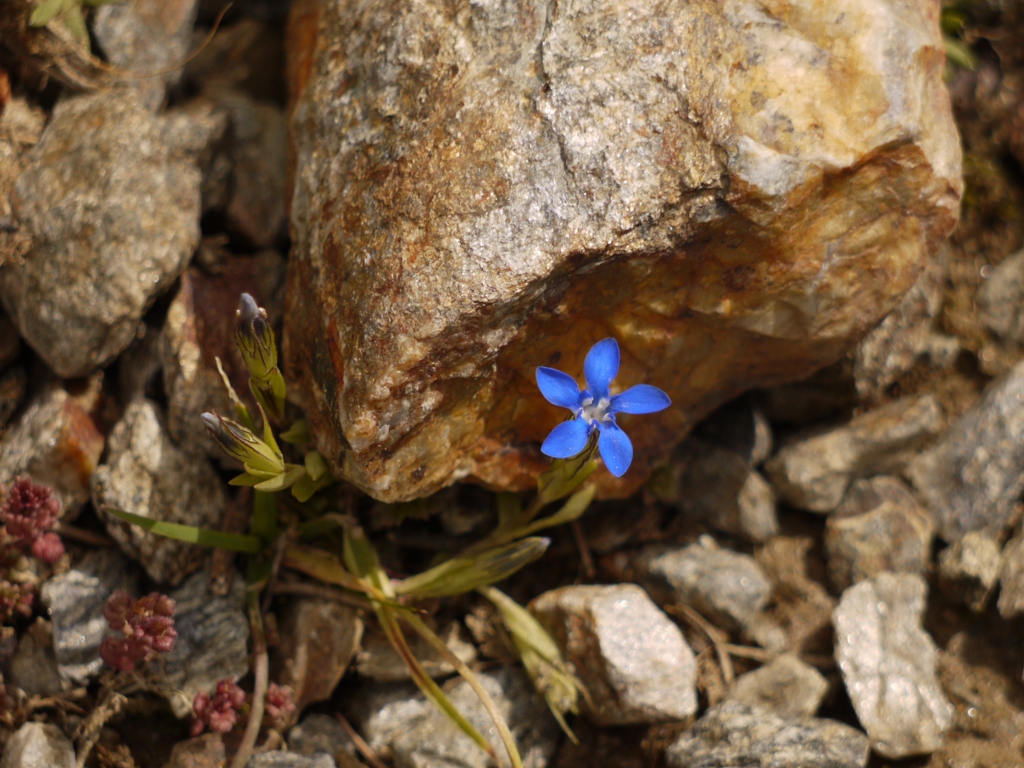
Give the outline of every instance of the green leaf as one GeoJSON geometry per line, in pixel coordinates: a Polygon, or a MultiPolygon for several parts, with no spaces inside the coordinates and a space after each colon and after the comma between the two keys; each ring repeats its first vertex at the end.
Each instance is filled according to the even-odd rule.
{"type": "Polygon", "coordinates": [[[29,19],[29,24],[34,27],[44,27],[58,15],[64,8],[65,0],[43,0],[33,11],[29,19]]]}
{"type": "Polygon", "coordinates": [[[260,483],[265,482],[267,478],[261,475],[257,475],[246,472],[236,476],[229,481],[229,485],[236,486],[254,486],[260,483]]]}
{"type": "Polygon", "coordinates": [[[305,475],[305,467],[294,465],[286,465],[286,471],[270,479],[264,481],[254,486],[256,490],[269,493],[283,490],[288,488],[305,475]]]}
{"type": "Polygon", "coordinates": [[[313,481],[317,481],[322,477],[330,472],[325,460],[319,452],[315,451],[310,451],[305,456],[304,462],[307,473],[313,481]]]}
{"type": "Polygon", "coordinates": [[[277,538],[278,531],[277,500],[276,496],[270,493],[266,493],[256,489],[253,504],[253,516],[251,526],[251,532],[269,544],[277,538]]]}
{"type": "Polygon", "coordinates": [[[502,580],[543,555],[550,544],[549,538],[532,537],[503,546],[484,551],[476,555],[456,557],[415,576],[394,584],[395,594],[427,598],[456,595],[502,580]]]}
{"type": "Polygon", "coordinates": [[[66,5],[65,10],[62,16],[63,21],[73,40],[88,50],[90,41],[81,5],[73,0],[66,5]]]}
{"type": "Polygon", "coordinates": [[[168,522],[155,520],[109,507],[103,507],[105,511],[126,522],[130,523],[157,534],[175,540],[239,552],[253,554],[263,551],[264,545],[260,538],[253,535],[228,533],[168,522]]]}
{"type": "Polygon", "coordinates": [[[563,507],[555,514],[534,522],[516,532],[517,537],[530,535],[546,528],[571,522],[577,519],[586,511],[596,492],[596,486],[589,485],[573,494],[563,507]]]}
{"type": "Polygon", "coordinates": [[[293,423],[289,429],[279,435],[279,438],[285,442],[292,445],[304,445],[311,442],[311,437],[308,428],[308,422],[302,418],[293,423]]]}
{"type": "Polygon", "coordinates": [[[282,563],[287,567],[305,574],[325,583],[335,585],[356,592],[365,594],[370,591],[370,587],[361,579],[356,577],[342,565],[337,556],[320,549],[312,547],[298,545],[287,548],[282,563]]]}
{"type": "Polygon", "coordinates": [[[309,500],[316,492],[318,486],[308,474],[298,480],[291,488],[291,493],[296,500],[303,503],[309,500]]]}

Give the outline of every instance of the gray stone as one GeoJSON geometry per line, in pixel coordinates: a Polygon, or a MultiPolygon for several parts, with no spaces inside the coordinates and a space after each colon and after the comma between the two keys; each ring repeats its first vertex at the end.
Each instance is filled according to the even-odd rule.
{"type": "Polygon", "coordinates": [[[690,436],[675,452],[670,466],[656,474],[648,486],[659,500],[675,504],[683,513],[716,529],[755,542],[764,542],[779,531],[774,490],[740,453],[690,436]]]}
{"type": "Polygon", "coordinates": [[[74,747],[71,742],[56,725],[34,722],[28,722],[21,726],[7,741],[0,759],[0,768],[75,768],[76,763],[74,747]]]}
{"type": "Polygon", "coordinates": [[[321,451],[337,472],[382,501],[402,501],[426,495],[457,479],[472,478],[496,489],[527,490],[546,465],[538,446],[563,415],[544,403],[531,373],[538,364],[578,373],[592,343],[613,333],[624,348],[619,386],[648,382],[668,392],[673,408],[658,417],[628,421],[635,453],[630,471],[619,480],[604,472],[593,476],[603,494],[623,496],[636,489],[696,422],[746,388],[797,379],[836,360],[899,301],[957,220],[961,187],[960,148],[942,82],[943,42],[931,0],[892,4],[859,1],[840,17],[829,4],[771,6],[752,0],[702,3],[602,0],[469,3],[311,0],[295,18],[288,45],[305,65],[290,69],[295,166],[286,351],[290,376],[321,451]]]}
{"type": "Polygon", "coordinates": [[[246,764],[247,768],[338,768],[333,758],[326,754],[305,755],[292,752],[264,752],[254,754],[246,764]]]}
{"type": "Polygon", "coordinates": [[[942,746],[944,733],[952,724],[954,711],[937,680],[937,650],[931,638],[921,627],[927,590],[927,583],[919,575],[881,573],[846,590],[833,614],[836,643],[835,655],[849,695],[860,722],[869,735],[873,749],[883,756],[894,759],[933,752],[942,746]]]}
{"type": "Polygon", "coordinates": [[[854,352],[853,376],[858,395],[865,401],[881,400],[892,385],[919,367],[936,370],[949,368],[955,361],[960,349],[959,341],[953,337],[942,334],[939,329],[948,270],[946,264],[948,248],[944,246],[935,257],[929,261],[917,281],[895,309],[859,343],[854,352]]]}
{"type": "Polygon", "coordinates": [[[940,552],[938,559],[940,585],[943,593],[955,599],[961,600],[974,612],[984,611],[1000,579],[1003,569],[1003,555],[999,543],[985,532],[971,531],[940,552]]]}
{"type": "Polygon", "coordinates": [[[573,665],[589,696],[584,703],[592,720],[603,725],[660,722],[685,719],[696,711],[696,666],[693,654],[679,628],[657,607],[640,587],[630,584],[605,586],[569,586],[544,593],[530,603],[529,609],[557,641],[567,661],[573,665]]]}
{"type": "Polygon", "coordinates": [[[765,472],[783,501],[796,508],[823,513],[830,512],[838,507],[848,487],[853,480],[878,474],[897,474],[915,454],[944,429],[946,423],[938,403],[932,395],[903,399],[855,417],[847,424],[794,439],[765,464],[765,472]]]}
{"type": "Polygon", "coordinates": [[[913,461],[907,469],[907,474],[937,523],[939,535],[948,542],[954,542],[969,531],[985,531],[996,537],[1013,521],[1016,504],[1024,488],[1024,363],[1019,363],[1006,374],[990,384],[977,404],[956,420],[941,441],[913,461]]]}
{"type": "Polygon", "coordinates": [[[103,614],[108,599],[115,590],[123,590],[137,595],[137,580],[133,565],[116,549],[107,548],[90,551],[66,573],[55,575],[43,583],[40,592],[41,601],[47,608],[53,628],[53,644],[62,682],[67,688],[84,685],[104,667],[99,655],[99,647],[108,630],[108,624],[103,614]]]}
{"type": "Polygon", "coordinates": [[[230,114],[232,130],[228,151],[232,162],[231,191],[224,211],[228,227],[255,246],[264,247],[272,245],[282,234],[286,218],[285,212],[287,164],[287,124],[281,109],[273,104],[259,102],[238,92],[218,91],[213,98],[230,114]]]}
{"type": "MultiPolygon", "coordinates": [[[[494,764],[478,746],[409,683],[369,685],[356,702],[356,715],[360,722],[362,734],[375,752],[388,747],[394,755],[394,768],[492,768],[494,764]]],[[[545,768],[557,745],[560,732],[546,705],[523,672],[513,667],[496,671],[478,673],[481,683],[506,721],[516,741],[525,768],[545,768]]],[[[500,766],[507,768],[510,763],[492,722],[473,691],[463,680],[445,691],[453,704],[490,742],[498,756],[500,766]]]]}
{"type": "MultiPolygon", "coordinates": [[[[381,632],[371,629],[364,638],[363,643],[358,655],[356,669],[359,674],[380,681],[387,681],[391,682],[410,679],[410,674],[407,666],[381,632]]],[[[438,678],[449,676],[455,672],[454,667],[417,635],[409,640],[414,654],[431,677],[438,678]]],[[[467,665],[472,665],[477,659],[476,647],[462,638],[459,623],[452,623],[442,635],[450,651],[467,665]]]]}
{"type": "Polygon", "coordinates": [[[813,716],[817,711],[829,689],[828,682],[821,673],[792,654],[783,654],[760,668],[742,675],[736,679],[727,697],[729,701],[764,710],[784,719],[799,719],[813,716]]]}
{"type": "Polygon", "coordinates": [[[654,545],[641,551],[634,564],[644,583],[648,584],[656,600],[661,603],[676,602],[688,604],[707,617],[724,623],[731,628],[742,627],[767,604],[773,588],[770,580],[753,557],[722,548],[709,536],[702,536],[699,542],[681,549],[668,549],[660,545],[654,545]]]}
{"type": "Polygon", "coordinates": [[[212,692],[219,680],[226,678],[237,680],[249,671],[248,639],[249,625],[245,606],[246,592],[244,581],[238,575],[231,583],[229,592],[225,595],[212,594],[209,583],[210,574],[205,570],[191,576],[182,586],[168,595],[176,602],[174,618],[178,636],[173,650],[164,656],[166,681],[178,689],[168,700],[176,716],[183,718],[190,715],[195,694],[201,690],[212,692]]]}
{"type": "Polygon", "coordinates": [[[1019,251],[1004,260],[996,266],[989,277],[980,287],[977,293],[978,317],[983,324],[999,336],[1020,344],[1024,343],[1024,251],[1019,251]]]}
{"type": "Polygon", "coordinates": [[[761,409],[752,405],[750,398],[744,397],[722,406],[695,428],[694,435],[701,440],[729,450],[739,455],[751,467],[758,466],[771,455],[774,441],[771,426],[761,409]]]}
{"type": "Polygon", "coordinates": [[[865,768],[869,754],[868,739],[859,731],[839,722],[823,719],[789,720],[753,707],[728,702],[709,710],[689,731],[683,733],[667,750],[666,758],[669,768],[801,768],[865,768]]]}
{"type": "Polygon", "coordinates": [[[339,768],[360,768],[362,764],[357,757],[358,752],[350,736],[337,719],[328,715],[316,713],[305,717],[300,723],[289,730],[287,736],[288,747],[291,751],[306,755],[321,753],[331,756],[339,768]]]}
{"type": "MultiPolygon", "coordinates": [[[[144,398],[130,403],[109,437],[106,463],[98,468],[92,478],[93,499],[98,510],[108,506],[152,519],[204,528],[218,529],[223,518],[226,502],[222,481],[204,456],[194,453],[185,453],[174,444],[167,434],[155,403],[144,398]]],[[[149,576],[158,582],[176,585],[203,565],[209,557],[208,550],[196,545],[167,538],[122,521],[108,513],[101,513],[108,531],[126,553],[138,560],[149,576]]]]}
{"type": "MultiPolygon", "coordinates": [[[[226,109],[210,99],[200,97],[166,113],[163,118],[165,133],[168,143],[178,151],[193,161],[201,174],[202,213],[223,209],[230,192],[231,160],[228,154],[228,141],[231,119],[226,109]]],[[[202,243],[197,257],[204,251],[202,243]]]]}
{"type": "Polygon", "coordinates": [[[837,591],[841,592],[851,585],[885,571],[926,575],[931,563],[931,546],[935,525],[930,515],[922,508],[902,481],[889,476],[878,476],[867,480],[856,481],[851,487],[842,503],[827,519],[824,543],[830,579],[837,591]]]}
{"type": "Polygon", "coordinates": [[[296,708],[300,712],[310,703],[329,699],[359,649],[364,626],[356,609],[333,601],[301,598],[293,598],[281,616],[279,656],[282,660],[280,673],[274,679],[292,689],[296,708]]]}
{"type": "Polygon", "coordinates": [[[126,82],[139,93],[140,100],[149,109],[155,111],[163,102],[165,88],[179,79],[185,61],[188,57],[192,29],[195,21],[198,0],[135,0],[129,3],[121,3],[99,6],[92,18],[92,29],[97,41],[112,65],[140,76],[125,78],[126,82]]]}
{"type": "Polygon", "coordinates": [[[62,690],[60,674],[53,645],[53,631],[51,622],[39,618],[20,636],[16,652],[10,660],[8,681],[30,696],[54,696],[60,694],[62,690]]]}
{"type": "Polygon", "coordinates": [[[199,242],[200,175],[193,161],[169,145],[162,121],[149,113],[132,93],[125,91],[103,91],[97,94],[66,97],[58,103],[39,143],[27,154],[27,165],[15,186],[14,211],[21,233],[31,236],[31,247],[22,260],[5,260],[0,271],[0,297],[22,336],[60,376],[78,377],[107,364],[130,344],[136,334],[141,317],[156,295],[169,287],[184,269],[199,242]]]}
{"type": "Polygon", "coordinates": [[[1020,529],[1017,533],[1004,547],[1002,555],[1002,568],[1000,576],[1000,593],[997,605],[1000,613],[1005,619],[1024,613],[1024,529],[1020,529]]]}
{"type": "Polygon", "coordinates": [[[72,520],[89,500],[89,482],[104,450],[104,438],[87,409],[80,400],[72,397],[61,386],[52,386],[43,391],[29,406],[0,442],[0,483],[8,484],[21,475],[27,475],[38,483],[50,486],[62,505],[61,519],[72,520]]]}

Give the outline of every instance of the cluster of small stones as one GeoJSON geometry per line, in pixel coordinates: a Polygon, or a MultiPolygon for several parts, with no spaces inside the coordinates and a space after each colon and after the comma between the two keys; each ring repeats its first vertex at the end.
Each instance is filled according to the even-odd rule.
{"type": "MultiPolygon", "coordinates": [[[[98,681],[106,599],[118,589],[139,596],[145,579],[164,585],[176,605],[177,643],[162,667],[167,684],[153,687],[177,717],[189,717],[192,696],[249,671],[245,586],[232,568],[191,546],[156,537],[104,513],[111,506],[164,522],[218,528],[242,505],[221,483],[222,458],[200,427],[201,410],[231,412],[216,361],[244,392],[243,368],[231,345],[232,310],[241,292],[253,293],[279,326],[287,306],[288,363],[334,470],[385,501],[416,496],[466,476],[504,488],[525,488],[543,465],[535,446],[550,424],[529,379],[530,366],[576,360],[598,333],[622,338],[624,375],[665,385],[677,408],[636,432],[637,470],[625,486],[599,476],[603,494],[624,494],[650,475],[641,504],[672,512],[668,536],[634,546],[635,515],[584,520],[605,584],[562,586],[534,596],[527,607],[554,638],[585,692],[573,725],[595,739],[568,743],[522,669],[486,664],[480,678],[532,768],[602,761],[639,728],[669,726],[668,766],[849,766],[950,751],[965,722],[947,672],[958,642],[941,651],[925,627],[927,608],[939,599],[1010,620],[1024,613],[1024,361],[1002,373],[963,413],[948,413],[935,395],[884,397],[887,387],[924,359],[938,370],[955,360],[959,347],[934,324],[940,272],[924,263],[954,223],[960,190],[959,154],[941,83],[941,42],[933,3],[888,7],[864,0],[822,45],[898,39],[881,64],[846,62],[866,113],[884,115],[859,134],[829,98],[834,88],[805,38],[823,22],[782,4],[773,22],[753,3],[664,15],[657,4],[583,2],[572,8],[474,3],[464,17],[429,2],[405,8],[374,1],[358,19],[317,0],[299,0],[293,12],[296,150],[293,261],[285,266],[287,116],[263,63],[274,25],[246,19],[231,24],[184,72],[61,97],[49,116],[18,94],[0,112],[0,382],[0,483],[25,474],[52,487],[67,525],[92,505],[116,547],[72,552],[69,565],[40,588],[46,613],[9,648],[4,684],[44,698],[98,681]],[[814,404],[849,406],[841,389],[773,386],[837,359],[882,317],[886,319],[853,348],[844,386],[876,407],[822,424],[814,404]],[[821,579],[808,576],[808,540],[786,535],[779,510],[818,517],[823,527],[821,579]],[[201,241],[203,216],[220,222],[245,254],[201,241]],[[772,79],[795,60],[807,66],[806,99],[772,79]],[[592,43],[591,26],[614,19],[607,56],[592,43]],[[822,715],[842,695],[853,705],[844,723],[822,715]],[[640,23],[652,56],[633,55],[640,23]],[[770,388],[713,409],[757,384],[770,388]],[[167,99],[179,76],[187,100],[167,99]]],[[[369,747],[401,768],[489,767],[489,757],[417,692],[398,656],[358,610],[327,599],[301,597],[277,616],[273,677],[293,690],[298,710],[332,700],[346,673],[346,712],[369,747]]],[[[120,69],[164,71],[185,57],[201,5],[197,0],[141,0],[102,7],[92,18],[94,41],[120,69]]],[[[359,748],[338,720],[315,713],[286,733],[287,753],[256,755],[250,766],[358,767],[359,748]]],[[[978,298],[980,320],[991,337],[1024,344],[1024,254],[1005,260],[978,298]]],[[[7,739],[0,768],[75,765],[74,746],[58,726],[28,722],[7,739]]],[[[440,632],[462,663],[503,660],[484,609],[440,632]]],[[[432,648],[413,648],[459,709],[504,754],[479,699],[432,648]]],[[[166,767],[217,765],[226,755],[219,733],[178,744],[166,767]]],[[[460,536],[489,521],[477,511],[441,524],[460,536]]],[[[1001,723],[1021,715],[1005,700],[1001,723]]]]}

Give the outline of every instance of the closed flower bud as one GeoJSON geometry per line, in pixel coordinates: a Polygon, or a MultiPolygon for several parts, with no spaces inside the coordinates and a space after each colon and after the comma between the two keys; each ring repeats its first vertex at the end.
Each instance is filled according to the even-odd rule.
{"type": "Polygon", "coordinates": [[[285,471],[283,457],[269,445],[243,425],[214,413],[207,412],[200,415],[203,421],[213,438],[227,454],[237,459],[249,468],[265,474],[276,475],[285,471]]]}

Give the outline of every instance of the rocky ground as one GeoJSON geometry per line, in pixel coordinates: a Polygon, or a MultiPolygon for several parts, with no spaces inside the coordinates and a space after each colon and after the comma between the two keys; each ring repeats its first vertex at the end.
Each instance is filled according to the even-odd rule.
{"type": "MultiPolygon", "coordinates": [[[[1000,768],[1024,765],[1024,59],[1024,9],[978,2],[944,12],[946,30],[967,51],[945,74],[964,148],[961,222],[899,305],[841,360],[800,381],[746,392],[704,418],[639,491],[627,499],[594,502],[577,529],[556,528],[548,555],[501,586],[548,627],[588,692],[582,713],[569,721],[580,743],[566,739],[522,670],[489,602],[468,595],[429,603],[429,619],[457,656],[476,670],[513,731],[528,768],[747,766],[907,766],[1000,768]]],[[[210,40],[220,9],[214,2],[142,0],[88,12],[94,58],[85,57],[62,16],[47,28],[28,27],[29,3],[0,0],[0,292],[7,313],[0,317],[0,482],[27,476],[53,493],[33,506],[60,516],[19,533],[8,502],[0,586],[3,768],[47,766],[216,766],[235,753],[242,729],[215,725],[231,697],[253,688],[244,581],[232,556],[157,537],[100,512],[105,505],[185,525],[243,530],[251,501],[197,416],[203,410],[232,411],[213,358],[242,392],[246,379],[231,336],[239,293],[250,292],[279,326],[285,306],[289,175],[284,2],[254,0],[231,8],[210,40]],[[157,590],[174,600],[174,649],[117,676],[110,663],[129,659],[107,601],[118,589],[138,598],[157,590]]],[[[486,766],[486,756],[419,694],[371,615],[284,569],[266,611],[272,682],[289,687],[294,705],[272,715],[251,766],[486,766]]],[[[414,502],[383,504],[342,485],[328,491],[323,504],[357,511],[392,573],[412,573],[495,527],[495,495],[474,485],[456,485],[414,502]]],[[[445,661],[418,647],[427,667],[474,724],[489,734],[487,714],[445,661]]]]}

